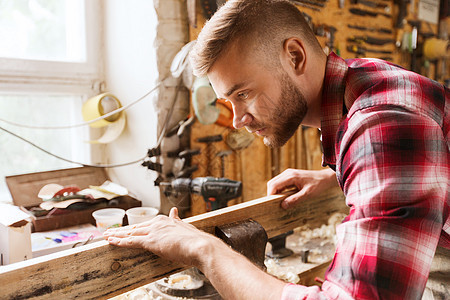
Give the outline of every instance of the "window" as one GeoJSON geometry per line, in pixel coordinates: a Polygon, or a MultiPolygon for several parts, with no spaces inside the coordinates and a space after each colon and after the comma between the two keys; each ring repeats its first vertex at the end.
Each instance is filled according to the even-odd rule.
{"type": "Polygon", "coordinates": [[[40,60],[63,61],[84,62],[86,57],[85,47],[83,1],[41,1],[5,0],[0,3],[0,33],[3,45],[0,49],[0,57],[16,58],[40,60]]]}
{"type": "MultiPolygon", "coordinates": [[[[0,0],[0,82],[0,120],[1,127],[22,137],[56,155],[75,161],[89,163],[91,155],[91,147],[85,141],[89,140],[89,127],[85,126],[66,129],[32,129],[9,124],[11,122],[34,126],[63,126],[82,123],[81,106],[84,100],[99,93],[98,88],[102,79],[100,57],[101,22],[99,0],[0,0]]],[[[4,130],[0,130],[0,148],[2,154],[0,158],[0,201],[10,200],[10,196],[4,180],[4,176],[33,172],[44,171],[79,166],[50,156],[4,130]]]]}

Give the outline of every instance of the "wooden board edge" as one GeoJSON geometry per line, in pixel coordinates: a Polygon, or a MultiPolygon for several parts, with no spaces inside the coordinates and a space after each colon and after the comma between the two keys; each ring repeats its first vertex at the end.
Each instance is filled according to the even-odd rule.
{"type": "MultiPolygon", "coordinates": [[[[132,290],[175,272],[181,271],[187,267],[164,260],[149,252],[141,249],[125,249],[112,246],[103,241],[97,243],[18,263],[0,269],[0,298],[8,299],[12,298],[21,299],[27,298],[40,299],[47,299],[57,297],[77,297],[89,299],[96,298],[109,298],[132,290]],[[102,289],[95,288],[102,285],[102,289]]],[[[280,204],[286,195],[269,196],[239,204],[219,210],[188,218],[184,220],[202,230],[212,233],[215,227],[251,218],[261,224],[266,230],[270,238],[304,224],[308,220],[315,217],[323,218],[339,209],[335,208],[335,203],[343,202],[341,195],[329,195],[329,192],[317,198],[307,200],[296,208],[288,210],[281,209],[280,204]]]]}

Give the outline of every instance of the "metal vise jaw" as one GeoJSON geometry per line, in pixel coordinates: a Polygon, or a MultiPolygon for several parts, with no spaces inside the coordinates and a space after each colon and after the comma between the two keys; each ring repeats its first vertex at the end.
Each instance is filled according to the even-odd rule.
{"type": "Polygon", "coordinates": [[[249,218],[248,220],[215,227],[215,235],[221,239],[231,247],[231,248],[245,256],[256,265],[263,270],[266,269],[264,262],[266,245],[268,240],[267,234],[264,228],[257,222],[249,218]]]}

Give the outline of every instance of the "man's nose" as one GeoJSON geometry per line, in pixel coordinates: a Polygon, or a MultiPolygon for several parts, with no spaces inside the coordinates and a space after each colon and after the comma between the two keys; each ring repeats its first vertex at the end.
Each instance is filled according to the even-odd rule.
{"type": "Polygon", "coordinates": [[[233,120],[233,126],[237,129],[241,128],[251,123],[252,119],[252,116],[248,113],[245,105],[237,105],[233,103],[233,115],[234,113],[233,120]]]}

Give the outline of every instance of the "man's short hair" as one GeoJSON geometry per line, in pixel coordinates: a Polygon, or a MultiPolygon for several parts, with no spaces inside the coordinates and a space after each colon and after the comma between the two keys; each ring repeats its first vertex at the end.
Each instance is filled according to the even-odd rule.
{"type": "Polygon", "coordinates": [[[205,76],[215,62],[231,44],[237,41],[253,50],[260,50],[265,58],[273,61],[268,63],[273,65],[275,58],[283,46],[283,42],[287,39],[293,37],[299,38],[316,51],[322,51],[321,47],[301,12],[292,4],[285,0],[229,0],[222,6],[204,26],[190,55],[190,59],[196,76],[205,76]]]}

